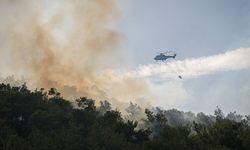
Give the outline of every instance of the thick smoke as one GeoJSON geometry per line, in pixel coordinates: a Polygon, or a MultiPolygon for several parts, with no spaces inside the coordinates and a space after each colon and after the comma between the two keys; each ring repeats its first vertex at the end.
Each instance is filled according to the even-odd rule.
{"type": "MultiPolygon", "coordinates": [[[[150,95],[147,85],[143,80],[126,77],[119,78],[111,71],[106,71],[107,69],[117,67],[123,63],[119,52],[121,37],[120,33],[116,31],[115,25],[119,19],[120,15],[118,0],[58,0],[54,1],[44,0],[31,1],[21,0],[2,0],[0,3],[0,18],[3,22],[0,26],[0,33],[1,45],[0,49],[1,57],[1,75],[12,74],[21,76],[22,74],[28,80],[28,84],[34,88],[39,87],[47,88],[54,87],[58,88],[66,98],[74,98],[82,95],[99,100],[107,99],[115,101],[131,101],[144,95],[150,95]]],[[[123,102],[118,102],[113,105],[123,105],[123,102]]]]}

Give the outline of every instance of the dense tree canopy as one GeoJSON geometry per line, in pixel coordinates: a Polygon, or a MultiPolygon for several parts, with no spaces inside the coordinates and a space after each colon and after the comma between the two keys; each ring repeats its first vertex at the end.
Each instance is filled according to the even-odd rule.
{"type": "Polygon", "coordinates": [[[158,108],[154,110],[146,109],[144,114],[146,118],[142,120],[133,119],[142,109],[138,106],[132,103],[127,109],[130,114],[125,120],[118,110],[111,110],[111,104],[107,101],[101,102],[100,107],[97,107],[94,100],[85,97],[81,97],[73,102],[66,101],[54,87],[47,91],[43,89],[31,91],[25,85],[18,87],[12,87],[7,84],[0,84],[0,149],[7,150],[58,150],[107,150],[122,149],[126,150],[137,149],[155,149],[159,150],[174,149],[206,150],[215,149],[241,149],[250,150],[250,116],[243,117],[235,113],[229,113],[226,117],[218,107],[215,111],[215,116],[208,116],[203,113],[195,115],[191,112],[185,113],[174,109],[165,111],[158,108]],[[72,103],[78,104],[75,107],[72,103]],[[180,116],[177,120],[175,116],[180,116]],[[185,119],[188,117],[193,119],[185,119]]]}

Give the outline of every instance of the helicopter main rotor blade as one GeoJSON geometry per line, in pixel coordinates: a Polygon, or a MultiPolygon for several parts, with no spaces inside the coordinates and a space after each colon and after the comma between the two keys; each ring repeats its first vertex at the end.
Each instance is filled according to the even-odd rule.
{"type": "Polygon", "coordinates": [[[163,52],[166,54],[169,53],[173,53],[173,51],[172,51],[163,52]]]}
{"type": "Polygon", "coordinates": [[[158,54],[168,54],[170,53],[177,54],[172,51],[168,51],[166,52],[155,52],[158,54]]]}

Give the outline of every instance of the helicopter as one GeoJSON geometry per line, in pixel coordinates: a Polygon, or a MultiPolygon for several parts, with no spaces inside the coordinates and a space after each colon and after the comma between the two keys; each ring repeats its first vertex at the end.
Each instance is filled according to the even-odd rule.
{"type": "Polygon", "coordinates": [[[176,59],[174,58],[178,55],[175,53],[174,53],[171,55],[172,54],[168,55],[166,55],[173,52],[171,51],[168,52],[158,53],[159,54],[155,56],[154,60],[159,61],[157,60],[165,61],[169,58],[171,58],[176,59]]]}
{"type": "MultiPolygon", "coordinates": [[[[163,61],[161,62],[168,60],[166,59],[171,58],[176,59],[174,58],[178,55],[177,54],[172,52],[173,51],[168,51],[170,52],[157,53],[159,54],[155,56],[154,60],[158,61],[159,60],[163,61]],[[169,53],[173,53],[169,55],[168,56],[169,53]]],[[[179,77],[177,78],[182,79],[182,76],[180,75],[177,76],[179,77]]]]}

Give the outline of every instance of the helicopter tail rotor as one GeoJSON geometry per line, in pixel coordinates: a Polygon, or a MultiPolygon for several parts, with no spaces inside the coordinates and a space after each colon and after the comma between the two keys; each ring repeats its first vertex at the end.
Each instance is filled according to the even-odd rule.
{"type": "Polygon", "coordinates": [[[177,53],[174,53],[173,57],[174,59],[177,55],[177,53]]]}

